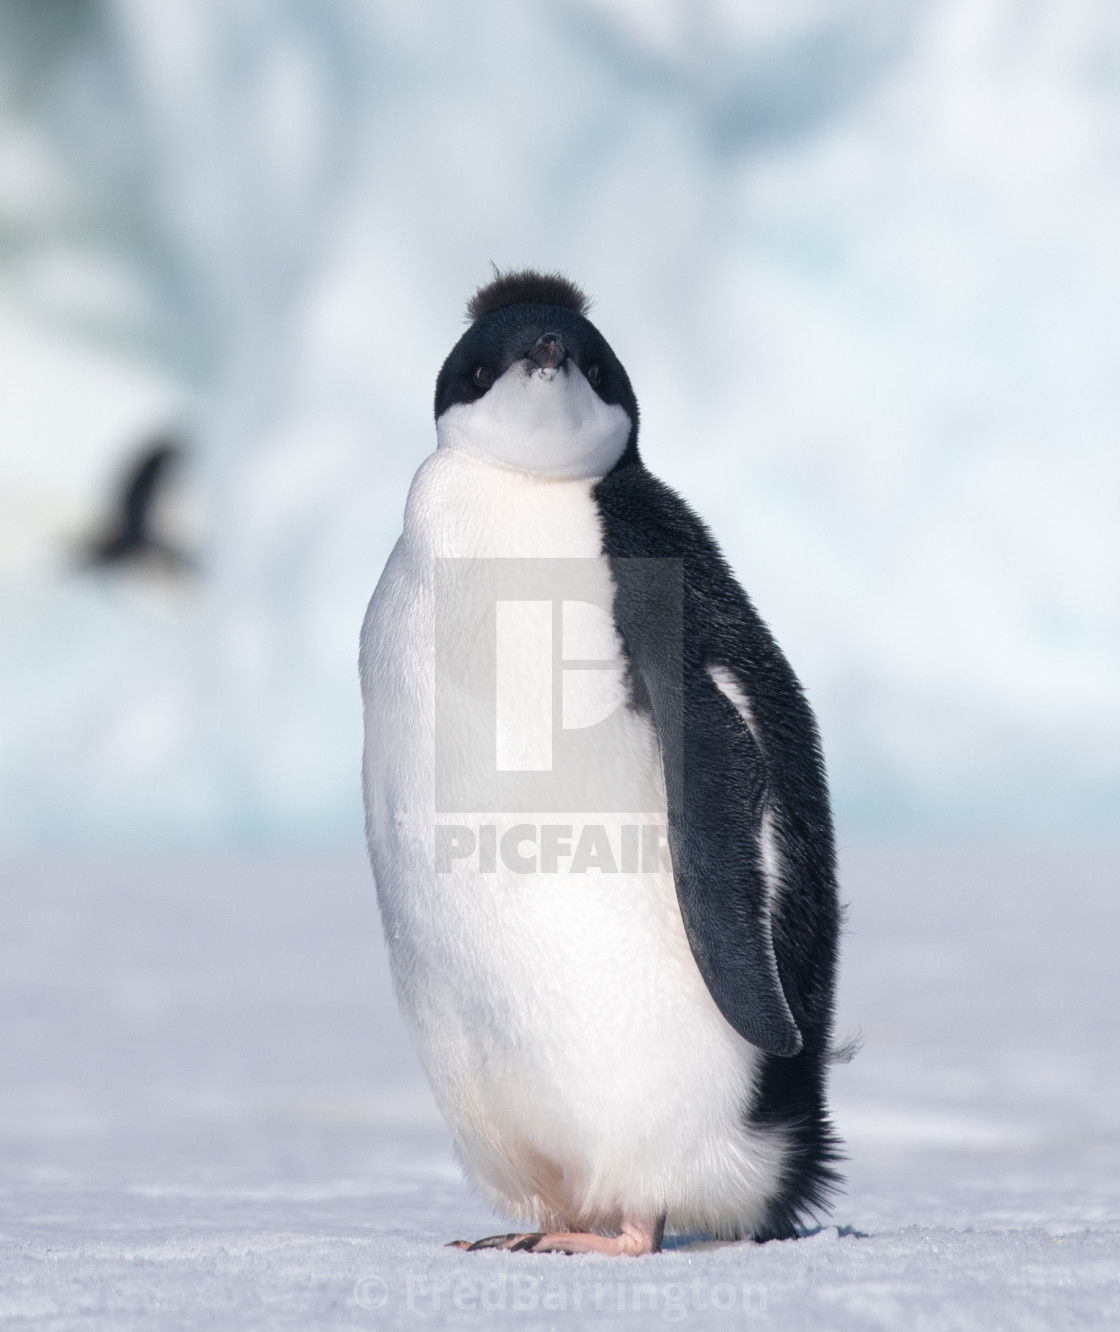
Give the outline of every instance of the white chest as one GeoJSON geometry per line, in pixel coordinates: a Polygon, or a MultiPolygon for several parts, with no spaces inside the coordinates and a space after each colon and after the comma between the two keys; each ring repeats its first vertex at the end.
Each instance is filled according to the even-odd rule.
{"type": "MultiPolygon", "coordinates": [[[[777,1157],[753,1155],[741,1125],[755,1054],[722,1019],[698,972],[684,934],[663,836],[665,816],[657,739],[648,720],[623,705],[624,664],[610,612],[612,587],[590,480],[545,482],[441,449],[421,467],[410,494],[402,536],[373,598],[363,631],[362,670],[367,723],[365,777],[371,852],[398,995],[440,1104],[477,1179],[516,1209],[610,1219],[613,1198],[636,1187],[681,1196],[682,1216],[712,1189],[721,1208],[736,1209],[772,1175],[777,1157]],[[507,730],[523,738],[528,722],[515,708],[534,709],[546,675],[555,700],[551,721],[559,730],[598,726],[613,709],[619,724],[576,789],[606,775],[598,789],[640,788],[655,795],[587,808],[516,802],[547,770],[545,750],[508,745],[504,757],[513,803],[440,803],[445,681],[436,667],[443,624],[439,561],[582,561],[590,577],[584,593],[546,615],[524,609],[549,599],[533,595],[507,597],[516,629],[505,666],[513,708],[507,730]],[[543,1177],[566,1180],[567,1195],[545,1198],[543,1177]]],[[[475,744],[490,717],[494,766],[501,769],[501,670],[491,692],[465,684],[452,709],[452,755],[475,744]]],[[[465,613],[452,646],[462,656],[464,679],[473,653],[493,650],[503,621],[465,613]]]]}
{"type": "Polygon", "coordinates": [[[410,549],[429,558],[598,558],[602,549],[602,531],[591,493],[595,479],[551,480],[488,463],[456,449],[444,448],[431,455],[416,473],[406,506],[403,539],[410,549]]]}

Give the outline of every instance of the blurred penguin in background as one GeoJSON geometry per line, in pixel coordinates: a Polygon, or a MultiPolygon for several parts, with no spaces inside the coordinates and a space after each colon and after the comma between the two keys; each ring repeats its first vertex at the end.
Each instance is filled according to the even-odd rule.
{"type": "Polygon", "coordinates": [[[99,534],[86,546],[84,563],[89,567],[118,570],[132,569],[161,574],[188,574],[195,571],[195,563],[181,547],[176,531],[174,510],[179,477],[185,458],[185,448],[174,435],[165,432],[147,443],[124,475],[99,534]]]}

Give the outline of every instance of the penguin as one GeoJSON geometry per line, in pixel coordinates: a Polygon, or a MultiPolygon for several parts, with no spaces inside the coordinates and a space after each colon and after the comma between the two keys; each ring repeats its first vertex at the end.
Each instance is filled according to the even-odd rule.
{"type": "Polygon", "coordinates": [[[659,1251],[664,1235],[763,1240],[792,1237],[831,1204],[842,1154],[826,1108],[839,926],[834,835],[818,725],[798,679],[699,516],[644,465],[638,449],[639,407],[624,366],[590,319],[587,295],[559,273],[499,272],[468,303],[468,327],[442,365],[435,387],[436,450],[419,467],[408,493],[402,530],[369,603],[359,646],[365,729],[363,779],[369,851],[397,1000],[469,1180],[518,1229],[454,1247],[635,1256],[659,1251]]]}
{"type": "Polygon", "coordinates": [[[160,506],[168,494],[176,472],[183,464],[184,448],[171,436],[159,436],[144,447],[125,476],[102,534],[89,543],[84,562],[90,567],[111,568],[147,566],[177,573],[190,571],[192,562],[159,529],[160,506]]]}

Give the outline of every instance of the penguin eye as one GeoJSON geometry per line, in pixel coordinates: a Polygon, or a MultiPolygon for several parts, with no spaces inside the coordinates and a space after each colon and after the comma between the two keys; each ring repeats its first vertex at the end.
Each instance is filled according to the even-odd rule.
{"type": "Polygon", "coordinates": [[[586,373],[586,377],[591,386],[595,387],[599,384],[601,377],[600,368],[595,363],[588,368],[586,373]]]}
{"type": "Polygon", "coordinates": [[[495,378],[493,370],[486,366],[479,365],[473,372],[473,381],[479,387],[485,390],[492,386],[495,378]]]}

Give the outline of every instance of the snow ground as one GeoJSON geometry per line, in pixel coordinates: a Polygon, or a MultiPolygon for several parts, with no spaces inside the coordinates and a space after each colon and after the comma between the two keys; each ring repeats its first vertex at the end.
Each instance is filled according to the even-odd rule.
{"type": "Polygon", "coordinates": [[[6,1329],[327,1328],[753,1326],[776,1329],[1064,1329],[1120,1326],[1120,1058],[1117,1047],[1120,849],[905,844],[854,847],[845,852],[844,883],[852,908],[842,984],[841,1029],[862,1026],[866,1046],[834,1079],[836,1118],[850,1145],[849,1184],[826,1228],[803,1240],[759,1246],[681,1247],[641,1260],[456,1253],[444,1241],[490,1233],[501,1225],[463,1184],[393,1007],[368,873],[358,856],[222,858],[43,858],[8,865],[3,876],[2,1001],[0,1320],[6,1329]]]}

